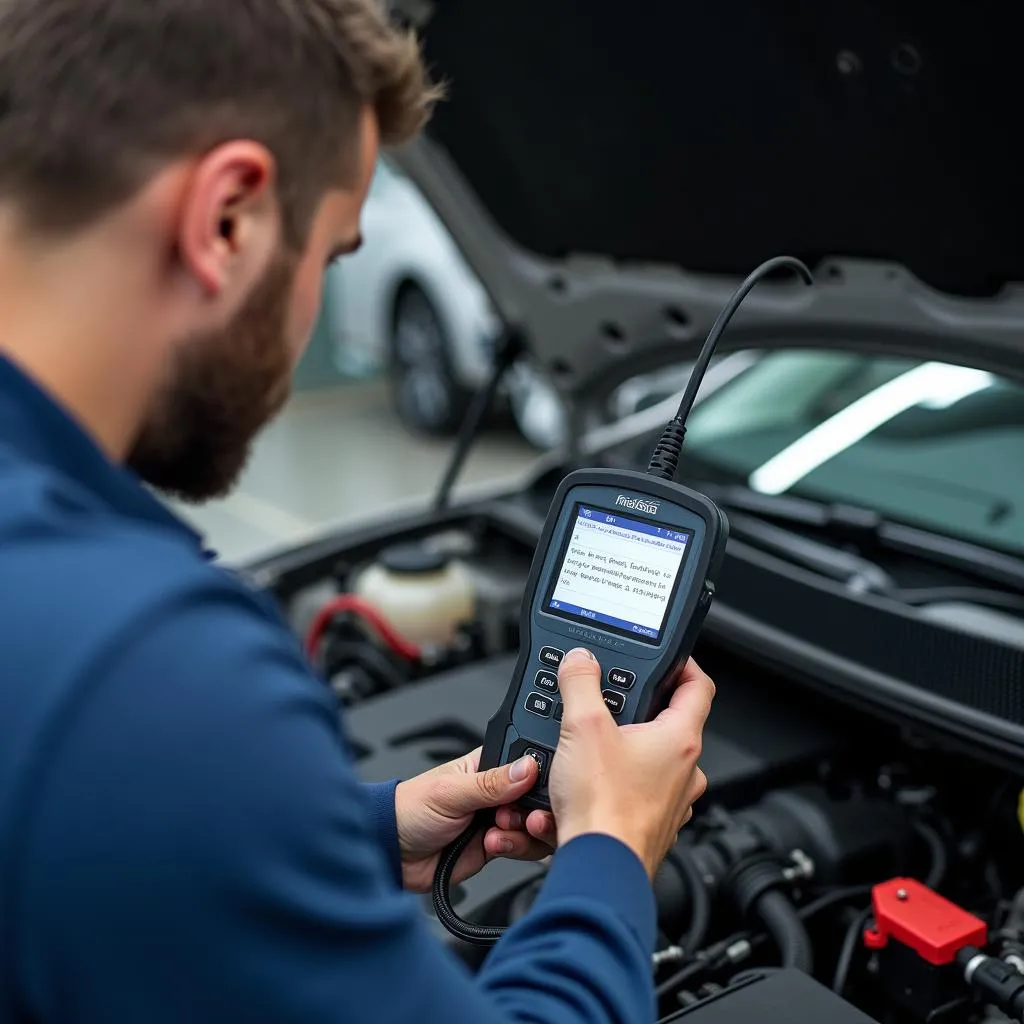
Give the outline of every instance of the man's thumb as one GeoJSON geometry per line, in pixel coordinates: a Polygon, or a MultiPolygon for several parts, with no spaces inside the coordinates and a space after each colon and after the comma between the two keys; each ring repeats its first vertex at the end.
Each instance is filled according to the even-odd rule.
{"type": "Polygon", "coordinates": [[[608,714],[601,692],[601,668],[595,657],[587,649],[577,648],[567,653],[563,659],[558,671],[559,687],[564,705],[563,726],[581,718],[589,718],[593,715],[608,714]]]}
{"type": "Polygon", "coordinates": [[[477,773],[455,777],[451,780],[454,784],[448,792],[444,807],[449,813],[460,815],[472,813],[485,808],[498,807],[515,801],[525,795],[536,782],[539,764],[531,757],[523,756],[516,761],[477,773]]]}

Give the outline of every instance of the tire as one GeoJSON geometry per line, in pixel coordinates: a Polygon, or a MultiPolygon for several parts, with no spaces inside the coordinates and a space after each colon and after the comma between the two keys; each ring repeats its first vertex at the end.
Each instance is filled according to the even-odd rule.
{"type": "Polygon", "coordinates": [[[521,363],[514,367],[510,375],[510,401],[512,418],[519,433],[532,447],[540,451],[550,451],[564,444],[568,434],[568,421],[564,405],[553,386],[527,363],[521,363]]]}
{"type": "Polygon", "coordinates": [[[449,437],[457,432],[471,401],[472,393],[457,379],[451,355],[451,342],[440,316],[427,295],[415,284],[407,283],[399,289],[394,306],[389,343],[389,375],[393,402],[397,416],[407,430],[418,435],[432,437],[449,437]]]}

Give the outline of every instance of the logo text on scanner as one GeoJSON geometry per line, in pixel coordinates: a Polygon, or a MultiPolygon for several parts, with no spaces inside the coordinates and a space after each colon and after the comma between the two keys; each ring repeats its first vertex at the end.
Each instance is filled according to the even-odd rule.
{"type": "Polygon", "coordinates": [[[623,494],[619,494],[616,499],[616,505],[624,507],[639,512],[652,515],[657,515],[659,508],[659,503],[640,498],[630,497],[623,494]]]}

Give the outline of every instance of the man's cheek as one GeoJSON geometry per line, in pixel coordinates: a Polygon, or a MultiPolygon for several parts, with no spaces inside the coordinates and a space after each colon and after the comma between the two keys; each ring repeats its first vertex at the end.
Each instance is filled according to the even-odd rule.
{"type": "Polygon", "coordinates": [[[288,328],[288,344],[293,366],[297,365],[311,340],[319,317],[323,291],[323,275],[303,273],[297,276],[296,287],[293,292],[288,328]]]}

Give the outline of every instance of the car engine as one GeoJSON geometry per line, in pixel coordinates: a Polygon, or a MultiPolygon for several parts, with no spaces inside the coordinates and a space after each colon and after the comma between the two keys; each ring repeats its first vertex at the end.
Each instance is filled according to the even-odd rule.
{"type": "MultiPolygon", "coordinates": [[[[710,788],[655,879],[660,939],[652,962],[661,1019],[700,1022],[736,1021],[905,1023],[1024,1019],[1024,781],[1004,764],[806,686],[783,666],[749,657],[706,630],[696,655],[718,686],[701,760],[710,788]]],[[[543,485],[508,500],[454,509],[324,540],[251,570],[252,581],[274,594],[325,680],[345,708],[345,726],[361,777],[368,781],[410,777],[475,748],[505,691],[517,651],[519,603],[546,508],[543,485]],[[461,609],[445,622],[428,624],[414,642],[394,622],[418,623],[441,607],[461,609]],[[396,587],[395,597],[366,598],[368,570],[396,587]],[[453,565],[459,586],[471,588],[471,611],[452,597],[453,565]]],[[[545,876],[545,865],[499,860],[452,892],[458,914],[477,923],[511,925],[526,913],[545,876]]],[[[473,968],[485,953],[457,942],[435,922],[437,933],[473,968]]]]}

